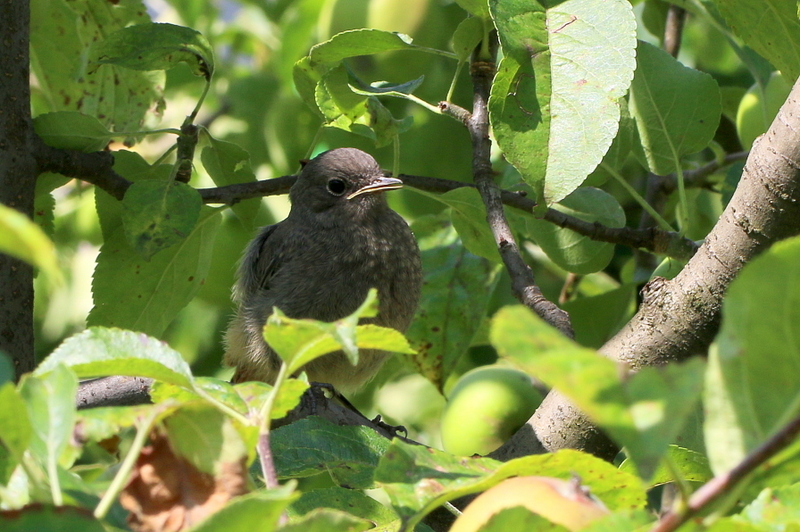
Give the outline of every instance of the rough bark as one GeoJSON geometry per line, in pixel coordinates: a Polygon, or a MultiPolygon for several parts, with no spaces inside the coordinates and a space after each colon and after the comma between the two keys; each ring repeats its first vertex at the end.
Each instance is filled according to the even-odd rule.
{"type": "MultiPolygon", "coordinates": [[[[18,210],[29,216],[33,217],[36,170],[36,162],[33,156],[34,137],[30,115],[29,60],[29,2],[25,0],[1,0],[0,5],[0,34],[3,50],[0,54],[0,101],[3,105],[0,109],[0,203],[18,210]]],[[[33,346],[33,270],[29,265],[0,252],[0,350],[11,356],[18,376],[24,372],[31,371],[35,365],[33,346]]]]}
{"type": "MultiPolygon", "coordinates": [[[[746,162],[740,183],[730,202],[698,251],[679,275],[672,280],[656,278],[643,289],[643,303],[634,317],[600,349],[604,355],[635,368],[681,361],[696,355],[704,355],[717,332],[720,324],[722,299],[729,285],[743,266],[775,242],[800,233],[800,83],[796,83],[790,95],[766,134],[755,143],[746,162]]],[[[598,431],[560,394],[551,392],[525,427],[493,455],[502,459],[565,448],[581,449],[606,458],[612,457],[616,449],[606,437],[598,431]]]]}

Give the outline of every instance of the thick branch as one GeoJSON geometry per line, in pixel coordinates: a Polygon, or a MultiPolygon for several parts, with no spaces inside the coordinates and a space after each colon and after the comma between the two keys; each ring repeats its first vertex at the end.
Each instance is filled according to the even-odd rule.
{"type": "MultiPolygon", "coordinates": [[[[32,218],[34,211],[35,182],[37,174],[34,156],[34,135],[30,115],[29,60],[29,33],[30,6],[28,0],[3,0],[0,4],[0,31],[3,36],[3,50],[0,56],[0,101],[2,105],[0,112],[0,203],[18,210],[32,218]]],[[[0,351],[11,356],[18,376],[35,368],[33,318],[33,269],[28,264],[0,252],[0,351]]]]}
{"type": "MultiPolygon", "coordinates": [[[[774,243],[800,233],[800,83],[796,85],[766,134],[757,140],[746,162],[741,180],[729,204],[699,250],[677,277],[671,280],[657,278],[644,288],[644,301],[635,316],[610,340],[600,349],[602,353],[615,360],[624,362],[634,369],[684,360],[692,356],[705,354],[719,328],[722,299],[729,285],[743,266],[774,243]]],[[[589,430],[590,423],[559,394],[551,392],[525,427],[512,438],[496,455],[505,459],[541,451],[568,448],[582,449],[604,457],[613,456],[614,446],[598,432],[589,430]]]]}

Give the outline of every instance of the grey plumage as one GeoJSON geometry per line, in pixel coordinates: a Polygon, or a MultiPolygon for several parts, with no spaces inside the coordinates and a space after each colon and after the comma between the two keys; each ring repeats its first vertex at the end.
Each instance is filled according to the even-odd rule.
{"type": "MultiPolygon", "coordinates": [[[[400,181],[385,177],[374,159],[362,151],[350,147],[324,152],[306,164],[290,192],[292,207],[289,216],[280,223],[263,228],[247,248],[240,266],[233,298],[239,308],[226,334],[226,363],[237,367],[234,382],[249,380],[274,381],[281,360],[262,338],[262,328],[275,305],[289,317],[333,321],[350,314],[363,302],[370,287],[378,288],[379,316],[364,321],[405,331],[410,323],[418,303],[421,281],[419,250],[413,235],[404,220],[389,207],[382,191],[401,187],[400,181]]],[[[360,387],[376,373],[388,355],[384,352],[361,349],[358,364],[355,368],[341,351],[326,355],[303,367],[311,380],[329,383],[341,391],[350,392],[360,387]]]]}

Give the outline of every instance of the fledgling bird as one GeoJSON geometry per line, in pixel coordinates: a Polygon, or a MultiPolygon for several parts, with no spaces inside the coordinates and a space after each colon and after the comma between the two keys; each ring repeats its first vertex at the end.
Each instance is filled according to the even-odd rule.
{"type": "MultiPolygon", "coordinates": [[[[406,331],[418,305],[421,283],[421,268],[419,251],[415,238],[404,220],[388,206],[383,192],[402,187],[401,180],[385,177],[375,159],[355,148],[339,148],[322,153],[305,165],[289,194],[292,205],[288,218],[274,225],[264,227],[246,250],[239,268],[234,294],[238,309],[226,333],[225,363],[237,368],[232,382],[258,380],[273,383],[282,361],[261,336],[263,327],[274,306],[292,318],[307,318],[331,322],[351,314],[363,303],[370,288],[378,288],[378,316],[361,321],[406,331]]],[[[374,376],[389,355],[383,351],[360,349],[358,366],[353,366],[342,351],[322,356],[303,367],[311,381],[329,383],[341,392],[355,391],[374,376]]]]}

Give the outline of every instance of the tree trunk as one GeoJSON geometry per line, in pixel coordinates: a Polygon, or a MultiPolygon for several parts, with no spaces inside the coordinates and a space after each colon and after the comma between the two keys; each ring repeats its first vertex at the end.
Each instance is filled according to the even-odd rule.
{"type": "MultiPolygon", "coordinates": [[[[29,216],[33,217],[35,184],[37,172],[33,151],[34,137],[31,120],[29,78],[29,29],[30,9],[28,0],[0,0],[0,23],[3,51],[0,55],[0,100],[2,107],[0,111],[0,203],[14,208],[29,216]]],[[[18,376],[33,369],[35,365],[33,326],[33,270],[29,265],[4,254],[0,254],[0,350],[11,356],[18,376]]]]}

